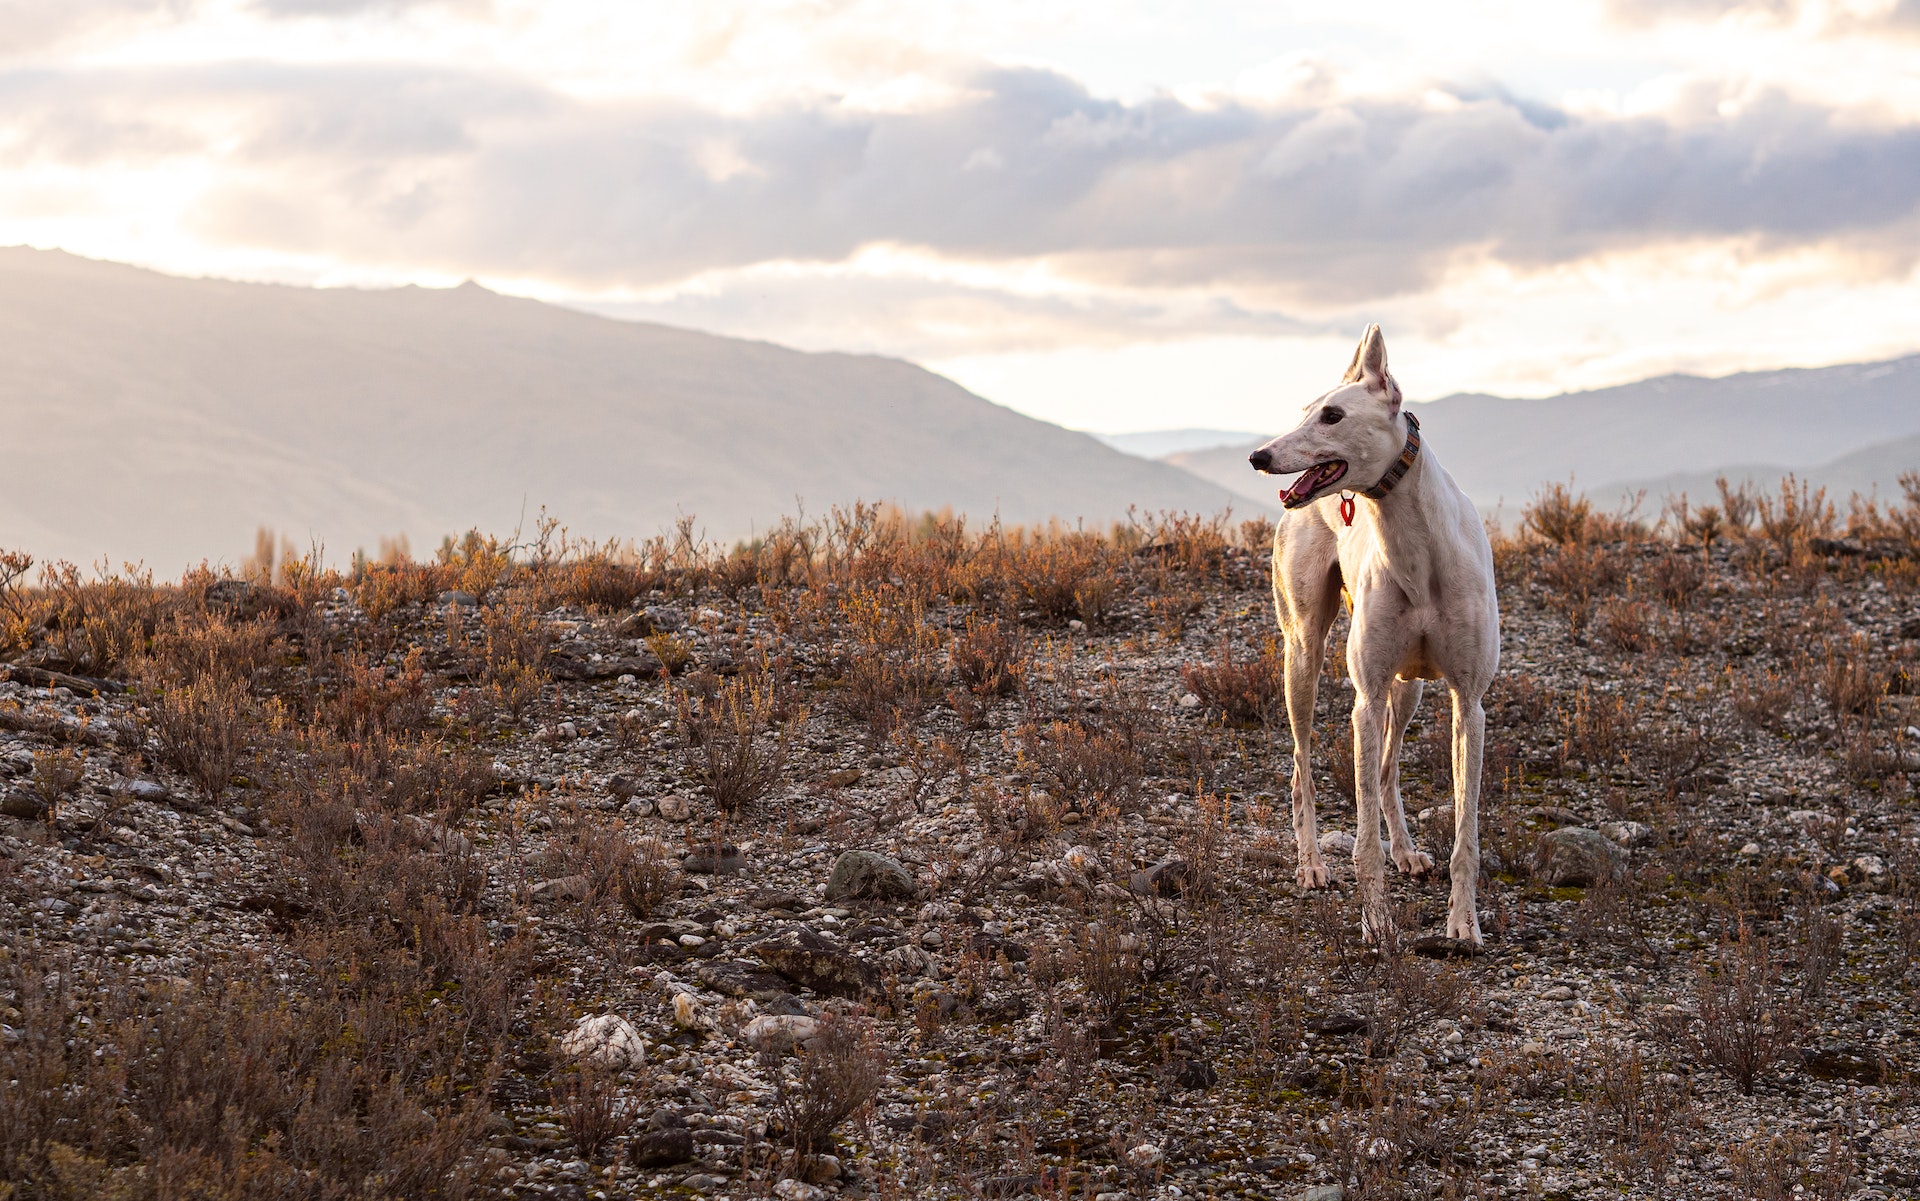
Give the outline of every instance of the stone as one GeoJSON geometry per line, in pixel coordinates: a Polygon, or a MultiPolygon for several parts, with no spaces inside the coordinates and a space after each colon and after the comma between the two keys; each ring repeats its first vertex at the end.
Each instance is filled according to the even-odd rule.
{"type": "Polygon", "coordinates": [[[789,983],[782,977],[737,961],[709,960],[698,964],[696,975],[706,986],[723,995],[752,1000],[765,1004],[775,1002],[777,998],[788,995],[789,983]]]}
{"type": "Polygon", "coordinates": [[[1210,1063],[1196,1059],[1189,1059],[1180,1064],[1174,1075],[1174,1082],[1177,1087],[1184,1089],[1207,1089],[1213,1087],[1218,1081],[1218,1072],[1210,1063]]]}
{"type": "Polygon", "coordinates": [[[1541,999],[1551,1002],[1561,1002],[1573,1000],[1574,993],[1571,987],[1566,985],[1557,985],[1543,990],[1540,995],[1541,999]]]}
{"type": "Polygon", "coordinates": [[[674,1017],[676,1025],[683,1029],[693,1029],[704,1025],[704,1017],[703,1008],[697,999],[690,993],[674,993],[673,1000],[674,1017]]]}
{"type": "Polygon", "coordinates": [[[1883,857],[1873,854],[1867,854],[1854,858],[1849,865],[1849,877],[1853,883],[1866,886],[1877,891],[1889,882],[1888,870],[1883,857]]]}
{"type": "Polygon", "coordinates": [[[902,864],[887,856],[865,850],[847,850],[836,859],[827,883],[826,898],[831,901],[867,898],[882,900],[903,900],[912,898],[918,893],[914,879],[902,864]]]}
{"type": "Polygon", "coordinates": [[[547,903],[584,900],[591,894],[590,880],[584,875],[573,875],[543,881],[531,887],[530,894],[535,901],[547,903]]]}
{"type": "Polygon", "coordinates": [[[795,1179],[790,1178],[779,1181],[774,1188],[774,1195],[782,1201],[826,1201],[828,1194],[820,1187],[795,1179]]]}
{"type": "Polygon", "coordinates": [[[615,1070],[641,1067],[645,1062],[645,1047],[638,1030],[625,1019],[613,1014],[583,1016],[561,1041],[561,1051],[575,1058],[593,1062],[615,1070]]]}
{"type": "Polygon", "coordinates": [[[1344,1187],[1338,1184],[1316,1186],[1291,1195],[1287,1201],[1344,1201],[1345,1195],[1344,1187]]]}
{"type": "Polygon", "coordinates": [[[39,794],[23,789],[14,789],[0,796],[0,815],[26,821],[38,821],[44,819],[51,807],[39,794]]]}
{"type": "Polygon", "coordinates": [[[1149,1143],[1141,1143],[1126,1151],[1126,1158],[1134,1167],[1144,1170],[1149,1170],[1163,1163],[1165,1159],[1165,1152],[1160,1146],[1149,1143]]]}
{"type": "Polygon", "coordinates": [[[1323,855],[1351,858],[1357,843],[1354,835],[1348,832],[1339,830],[1330,830],[1320,836],[1318,844],[1323,855]]]}
{"type": "Polygon", "coordinates": [[[726,845],[717,847],[709,845],[696,848],[682,861],[682,868],[690,874],[729,875],[741,873],[746,867],[745,853],[738,846],[726,845]]]}
{"type": "Polygon", "coordinates": [[[841,947],[805,926],[796,926],[754,945],[753,952],[774,971],[801,986],[823,994],[847,997],[859,997],[874,987],[877,982],[873,970],[841,947]]]}
{"type": "Polygon", "coordinates": [[[457,606],[468,609],[476,608],[478,604],[477,600],[471,593],[460,590],[448,590],[439,593],[436,599],[436,604],[443,606],[457,606]]]}
{"type": "Polygon", "coordinates": [[[1628,872],[1627,854],[1618,844],[1597,830],[1583,827],[1562,827],[1543,834],[1535,844],[1532,860],[1532,873],[1549,887],[1586,887],[1604,879],[1623,880],[1628,872]]]}
{"type": "Polygon", "coordinates": [[[808,1016],[760,1015],[749,1022],[744,1031],[744,1037],[748,1044],[760,1052],[783,1053],[814,1038],[819,1032],[818,1020],[808,1016]]]}
{"type": "Polygon", "coordinates": [[[1129,883],[1130,890],[1138,895],[1171,897],[1187,895],[1197,889],[1200,883],[1198,876],[1183,858],[1171,857],[1132,874],[1129,883]]]}
{"type": "Polygon", "coordinates": [[[677,794],[669,794],[658,799],[656,806],[660,816],[666,820],[678,823],[687,821],[691,815],[691,803],[684,797],[677,794]]]}
{"type": "Polygon", "coordinates": [[[1553,806],[1538,806],[1529,811],[1528,816],[1532,819],[1555,828],[1581,825],[1581,819],[1578,814],[1566,808],[1553,806]]]}
{"type": "Polygon", "coordinates": [[[1097,880],[1105,874],[1099,859],[1098,852],[1090,846],[1078,845],[1070,848],[1061,858],[1062,864],[1078,872],[1089,879],[1097,880]]]}
{"type": "Polygon", "coordinates": [[[628,1141],[626,1152],[627,1161],[639,1167],[660,1167],[688,1161],[694,1156],[694,1145],[691,1131],[683,1127],[648,1131],[628,1141]]]}
{"type": "Polygon", "coordinates": [[[841,1161],[837,1156],[829,1154],[816,1154],[804,1158],[801,1165],[801,1173],[808,1182],[818,1185],[828,1183],[839,1179],[843,1171],[841,1161]]]}
{"type": "Polygon", "coordinates": [[[1439,935],[1427,935],[1414,940],[1410,948],[1414,954],[1433,959],[1456,958],[1470,958],[1481,953],[1481,948],[1471,941],[1439,935]]]}
{"type": "Polygon", "coordinates": [[[695,1173],[685,1177],[681,1182],[681,1186],[693,1192],[703,1194],[722,1187],[726,1182],[727,1178],[709,1173],[695,1173]]]}
{"type": "Polygon", "coordinates": [[[625,801],[633,797],[639,788],[639,783],[631,777],[624,774],[616,774],[609,779],[607,783],[608,791],[616,800],[625,801]]]}
{"type": "Polygon", "coordinates": [[[1649,825],[1636,821],[1610,821],[1600,823],[1597,828],[1604,835],[1620,845],[1631,848],[1652,846],[1656,839],[1655,832],[1649,825]]]}

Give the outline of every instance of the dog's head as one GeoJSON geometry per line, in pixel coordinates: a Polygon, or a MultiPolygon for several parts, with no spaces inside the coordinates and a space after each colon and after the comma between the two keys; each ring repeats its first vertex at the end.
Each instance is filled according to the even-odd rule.
{"type": "Polygon", "coordinates": [[[1400,420],[1402,393],[1388,370],[1386,344],[1377,324],[1367,327],[1340,385],[1308,404],[1301,425],[1263,445],[1248,457],[1252,466],[1261,472],[1279,475],[1301,473],[1298,479],[1280,495],[1286,509],[1299,508],[1340,487],[1362,490],[1373,486],[1399,457],[1407,437],[1400,420]]]}

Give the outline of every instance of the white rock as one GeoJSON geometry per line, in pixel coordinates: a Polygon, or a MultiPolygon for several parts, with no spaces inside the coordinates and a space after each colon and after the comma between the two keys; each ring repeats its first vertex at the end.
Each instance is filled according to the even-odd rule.
{"type": "Polygon", "coordinates": [[[614,1013],[583,1017],[562,1040],[561,1051],[575,1058],[592,1061],[613,1069],[637,1068],[645,1063],[645,1045],[637,1029],[629,1022],[614,1013]]]}
{"type": "Polygon", "coordinates": [[[1655,840],[1655,833],[1651,827],[1643,823],[1635,821],[1610,821],[1600,823],[1596,828],[1606,837],[1623,846],[1637,848],[1651,845],[1655,840]]]}
{"type": "Polygon", "coordinates": [[[1148,1143],[1141,1143],[1126,1152],[1128,1161],[1138,1168],[1149,1169],[1164,1163],[1165,1155],[1164,1151],[1160,1146],[1148,1143]]]}
{"type": "Polygon", "coordinates": [[[1189,692],[1184,694],[1180,697],[1178,702],[1181,708],[1186,709],[1194,709],[1200,707],[1201,701],[1197,694],[1189,692]]]}
{"type": "Polygon", "coordinates": [[[1061,862],[1090,879],[1097,879],[1104,874],[1097,852],[1094,848],[1084,845],[1076,845],[1064,853],[1061,862]]]}
{"type": "Polygon", "coordinates": [[[1357,844],[1354,834],[1339,830],[1330,830],[1320,836],[1318,845],[1324,855],[1338,855],[1351,857],[1357,844]]]}
{"type": "Polygon", "coordinates": [[[790,1178],[781,1181],[773,1187],[775,1196],[783,1201],[825,1201],[828,1195],[821,1187],[790,1178]]]}
{"type": "Polygon", "coordinates": [[[683,1029],[690,1029],[703,1024],[702,1007],[696,998],[686,993],[676,993],[673,1000],[675,1023],[683,1029]]]}
{"type": "Polygon", "coordinates": [[[1522,1158],[1535,1160],[1537,1162],[1545,1160],[1549,1154],[1549,1148],[1544,1144],[1538,1144],[1525,1150],[1522,1154],[1522,1158]]]}
{"type": "Polygon", "coordinates": [[[1759,857],[1763,852],[1761,846],[1756,842],[1748,842],[1740,848],[1738,854],[1744,857],[1759,857]]]}
{"type": "Polygon", "coordinates": [[[686,798],[676,794],[669,794],[658,799],[656,806],[661,817],[674,822],[684,822],[691,816],[691,804],[686,798]]]}
{"type": "Polygon", "coordinates": [[[745,1028],[744,1037],[749,1045],[762,1052],[784,1052],[813,1038],[818,1032],[818,1022],[815,1018],[798,1015],[762,1015],[754,1018],[745,1028]]]}

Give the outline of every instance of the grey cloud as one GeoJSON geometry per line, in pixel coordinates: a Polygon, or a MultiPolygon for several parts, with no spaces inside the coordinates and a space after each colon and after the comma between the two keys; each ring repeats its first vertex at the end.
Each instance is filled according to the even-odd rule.
{"type": "Polygon", "coordinates": [[[470,13],[479,17],[490,16],[493,6],[491,0],[253,0],[251,7],[275,16],[292,17],[334,17],[376,13],[393,14],[407,11],[435,8],[470,13]]]}
{"type": "Polygon", "coordinates": [[[201,209],[208,237],[493,274],[535,274],[590,286],[657,284],[769,260],[839,261],[866,244],[890,240],[976,260],[1048,256],[1097,281],[1262,289],[1280,307],[1304,297],[1336,304],[1418,290],[1458,254],[1486,252],[1523,265],[1567,261],[1600,250],[1693,237],[1740,236],[1768,243],[1901,241],[1920,203],[1920,127],[1874,127],[1777,95],[1720,118],[1706,98],[1684,120],[1587,118],[1482,90],[1445,109],[1385,100],[1302,108],[1192,107],[1166,97],[1122,105],[1048,71],[999,71],[976,78],[966,99],[929,111],[872,114],[820,101],[742,117],[662,104],[589,104],[502,79],[445,73],[235,68],[132,80],[100,72],[65,78],[0,76],[0,98],[18,97],[10,119],[26,144],[124,148],[152,135],[168,103],[218,103],[249,115],[251,133],[230,154],[244,170],[213,189],[201,209]]]}

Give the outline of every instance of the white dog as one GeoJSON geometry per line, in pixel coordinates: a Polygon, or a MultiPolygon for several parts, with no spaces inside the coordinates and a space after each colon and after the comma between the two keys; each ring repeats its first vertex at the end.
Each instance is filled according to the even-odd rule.
{"type": "Polygon", "coordinates": [[[1369,326],[1340,385],[1308,405],[1301,425],[1254,451],[1249,462],[1261,472],[1301,475],[1281,496],[1285,508],[1274,541],[1273,586],[1285,648],[1285,687],[1294,751],[1292,794],[1300,885],[1324,888],[1330,879],[1318,845],[1310,757],[1312,717],[1326,639],[1344,590],[1352,610],[1347,663],[1356,693],[1352,715],[1358,814],[1354,858],[1365,927],[1374,939],[1391,937],[1380,829],[1384,811],[1393,862],[1403,871],[1424,875],[1433,864],[1409,839],[1398,786],[1398,756],[1405,727],[1420,702],[1424,680],[1443,679],[1451,694],[1455,834],[1447,936],[1481,942],[1475,896],[1479,869],[1478,806],[1485,721],[1482,698],[1498,667],[1498,609],[1490,545],[1476,509],[1422,442],[1417,420],[1404,410],[1378,326],[1369,326]]]}

